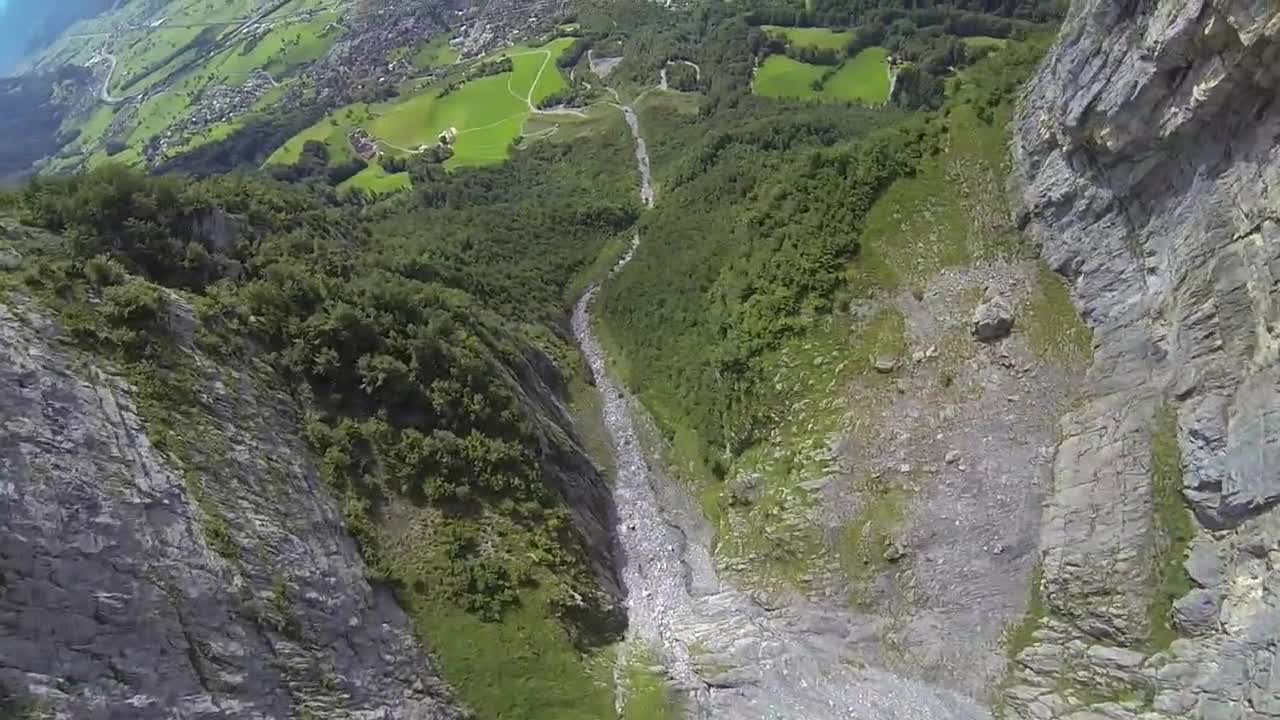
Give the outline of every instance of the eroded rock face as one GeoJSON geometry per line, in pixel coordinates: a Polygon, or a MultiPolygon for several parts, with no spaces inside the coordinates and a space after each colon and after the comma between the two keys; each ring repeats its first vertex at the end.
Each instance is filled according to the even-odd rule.
{"type": "Polygon", "coordinates": [[[1043,626],[1039,644],[1023,652],[1019,682],[1007,696],[1013,716],[1046,718],[1106,710],[1106,717],[1262,718],[1280,711],[1280,673],[1272,673],[1280,628],[1275,615],[1277,523],[1271,508],[1280,497],[1280,223],[1280,105],[1280,7],[1266,0],[1076,0],[1059,40],[1027,92],[1012,144],[1024,222],[1051,265],[1072,279],[1078,304],[1096,333],[1097,349],[1083,405],[1065,420],[1042,531],[1042,592],[1052,620],[1043,626]],[[1141,647],[1149,632],[1159,576],[1155,553],[1164,541],[1153,511],[1153,439],[1163,414],[1173,412],[1184,494],[1201,524],[1190,575],[1199,587],[1173,604],[1174,624],[1196,639],[1180,639],[1168,650],[1121,667],[1100,656],[1126,646],[1141,647]],[[1071,692],[1072,687],[1104,687],[1113,692],[1071,692]]]}
{"type": "Polygon", "coordinates": [[[320,481],[297,432],[298,419],[287,398],[248,377],[221,373],[199,398],[209,428],[174,428],[175,432],[217,434],[215,469],[184,469],[157,448],[134,407],[128,385],[91,360],[58,344],[57,329],[29,306],[0,305],[0,636],[0,716],[134,719],[167,718],[444,720],[463,717],[409,630],[407,619],[387,590],[370,586],[356,546],[342,527],[340,512],[320,481]]]}

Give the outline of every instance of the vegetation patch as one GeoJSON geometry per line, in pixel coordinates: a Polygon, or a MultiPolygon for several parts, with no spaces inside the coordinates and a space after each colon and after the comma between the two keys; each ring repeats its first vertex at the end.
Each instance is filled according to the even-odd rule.
{"type": "Polygon", "coordinates": [[[355,103],[341,108],[300,132],[275,151],[265,162],[263,166],[295,164],[300,159],[304,147],[308,141],[319,141],[325,144],[331,161],[347,160],[355,156],[348,139],[349,132],[372,119],[369,105],[365,103],[355,103]]]}
{"type": "Polygon", "coordinates": [[[520,602],[496,619],[486,620],[442,600],[440,570],[425,554],[438,544],[430,539],[431,527],[439,522],[429,513],[407,509],[412,518],[396,520],[397,534],[384,536],[389,574],[407,588],[399,595],[418,632],[439,661],[447,681],[481,717],[539,720],[593,720],[615,717],[612,679],[603,676],[547,606],[552,599],[543,590],[531,589],[522,593],[520,602]]]}
{"type": "Polygon", "coordinates": [[[369,165],[363,170],[339,184],[337,189],[340,193],[360,190],[372,196],[376,196],[409,189],[412,185],[408,173],[404,172],[391,174],[387,172],[377,162],[369,165]]]}
{"type": "Polygon", "coordinates": [[[1032,571],[1029,583],[1027,606],[1022,618],[1016,623],[1006,629],[1003,643],[1006,654],[1012,663],[1020,653],[1037,643],[1035,635],[1044,619],[1048,616],[1048,610],[1041,593],[1041,586],[1043,579],[1043,567],[1037,562],[1032,571]]]}
{"type": "Polygon", "coordinates": [[[686,717],[685,711],[673,696],[664,674],[656,671],[654,659],[647,654],[632,652],[623,673],[625,700],[620,720],[679,720],[686,717]]]}
{"type": "Polygon", "coordinates": [[[770,55],[756,72],[753,87],[755,93],[766,97],[856,102],[872,105],[882,105],[888,101],[890,88],[886,49],[873,46],[861,51],[835,68],[803,62],[781,54],[770,55]]]}
{"type": "Polygon", "coordinates": [[[821,93],[821,97],[841,100],[862,102],[871,105],[881,105],[889,101],[890,83],[887,60],[888,54],[884,48],[874,47],[864,49],[841,65],[835,74],[826,80],[821,93]]]}
{"type": "MultiPolygon", "coordinates": [[[[605,243],[635,223],[634,175],[616,170],[617,158],[632,147],[621,132],[575,148],[540,145],[500,168],[431,176],[432,196],[405,196],[364,218],[304,185],[288,186],[263,177],[237,176],[202,181],[137,175],[115,165],[73,178],[41,179],[13,194],[0,194],[0,205],[28,223],[67,237],[22,248],[21,285],[52,300],[64,325],[85,336],[94,353],[126,358],[153,444],[173,453],[187,437],[215,437],[178,412],[200,405],[195,393],[208,381],[179,362],[187,353],[171,351],[165,297],[180,296],[196,307],[195,344],[203,355],[232,366],[261,362],[276,381],[294,389],[307,414],[306,436],[372,575],[405,587],[406,605],[469,703],[489,717],[602,718],[613,713],[612,683],[597,677],[590,659],[616,637],[619,617],[589,572],[583,538],[545,473],[573,450],[556,418],[540,411],[517,379],[537,370],[552,388],[564,381],[561,371],[539,355],[526,325],[543,327],[538,343],[568,346],[559,324],[567,314],[566,284],[598,258],[605,243]],[[256,239],[234,260],[191,234],[192,219],[220,210],[251,226],[256,239]],[[408,507],[427,530],[416,535],[391,525],[397,507],[408,507]]],[[[191,486],[210,545],[230,551],[233,535],[214,503],[200,500],[216,491],[216,472],[191,486]]]]}
{"type": "Polygon", "coordinates": [[[440,34],[420,44],[413,56],[415,67],[424,70],[443,67],[451,65],[457,61],[459,54],[449,43],[452,38],[451,34],[440,34]]]}
{"type": "Polygon", "coordinates": [[[791,45],[799,47],[805,47],[834,50],[842,52],[848,47],[853,38],[853,33],[849,31],[835,31],[827,28],[817,27],[786,27],[774,25],[766,25],[761,28],[771,34],[779,34],[784,36],[791,45]]]}
{"type": "Polygon", "coordinates": [[[907,485],[910,478],[886,475],[879,477],[866,477],[854,484],[862,505],[857,513],[844,528],[839,539],[838,552],[842,568],[853,586],[851,601],[855,606],[862,606],[868,599],[864,591],[878,574],[899,558],[896,534],[902,521],[911,492],[907,485]]]}
{"type": "Polygon", "coordinates": [[[1069,288],[1063,278],[1042,264],[1038,273],[1036,287],[1022,314],[1024,318],[1023,325],[1032,348],[1041,358],[1069,368],[1083,369],[1091,362],[1093,353],[1093,335],[1081,318],[1072,301],[1069,288]]]}
{"type": "Polygon", "coordinates": [[[843,318],[833,318],[804,336],[790,341],[767,361],[773,372],[766,391],[771,399],[765,407],[787,407],[773,420],[774,430],[739,455],[729,468],[728,479],[715,495],[703,498],[716,504],[707,513],[718,520],[718,554],[740,570],[746,583],[762,588],[804,588],[824,566],[826,542],[808,516],[815,505],[815,495],[830,481],[835,469],[831,443],[844,418],[843,388],[861,365],[858,355],[847,350],[852,336],[843,318]]]}
{"type": "MultiPolygon", "coordinates": [[[[491,68],[496,72],[482,71],[479,76],[461,81],[453,79],[392,102],[370,105],[364,103],[344,107],[296,135],[269,157],[266,165],[286,165],[296,163],[307,140],[320,140],[328,146],[330,157],[340,159],[350,153],[346,137],[357,128],[365,129],[378,143],[381,151],[402,157],[439,144],[446,132],[452,153],[447,162],[448,167],[491,165],[508,160],[512,146],[519,142],[533,105],[568,88],[556,60],[573,42],[573,38],[559,38],[537,48],[515,47],[486,58],[477,68],[491,68]],[[511,71],[501,70],[509,62],[511,71]]],[[[390,181],[371,170],[355,183],[374,183],[383,190],[400,181],[390,181]]],[[[435,43],[448,42],[442,38],[436,38],[435,43]]],[[[545,132],[547,125],[536,129],[545,132]]]]}
{"type": "Polygon", "coordinates": [[[780,98],[811,98],[819,96],[813,85],[821,79],[828,69],[822,66],[808,64],[780,54],[776,54],[768,57],[764,63],[757,69],[753,84],[754,93],[762,96],[780,98]]]}
{"type": "Polygon", "coordinates": [[[963,43],[970,48],[1002,48],[1010,42],[1009,39],[986,36],[970,36],[961,38],[963,43]]]}
{"type": "Polygon", "coordinates": [[[951,84],[947,109],[941,121],[946,140],[943,152],[922,156],[917,172],[894,183],[868,214],[858,262],[850,267],[850,284],[857,293],[869,296],[879,289],[896,289],[924,282],[941,268],[968,265],[978,260],[1012,256],[1020,246],[1021,237],[1010,221],[1004,188],[1008,165],[1005,128],[1011,118],[1013,99],[1043,51],[1041,44],[1011,45],[1008,51],[990,57],[960,74],[951,84]]]}
{"type": "Polygon", "coordinates": [[[1183,478],[1182,457],[1178,439],[1177,415],[1175,406],[1166,405],[1154,417],[1151,432],[1151,459],[1153,516],[1155,537],[1152,550],[1152,573],[1154,588],[1148,611],[1149,631],[1145,649],[1152,652],[1166,649],[1178,636],[1171,623],[1171,610],[1174,602],[1193,588],[1192,582],[1184,566],[1186,555],[1195,536],[1195,523],[1183,495],[1183,478]]]}
{"type": "Polygon", "coordinates": [[[466,81],[458,89],[446,92],[434,87],[404,101],[374,109],[378,116],[367,125],[369,132],[396,151],[412,152],[423,146],[436,144],[445,131],[456,133],[451,143],[455,153],[448,164],[454,166],[491,164],[507,159],[512,143],[517,140],[530,113],[530,105],[565,89],[566,85],[555,60],[571,43],[572,39],[562,38],[537,49],[512,49],[498,57],[510,57],[513,67],[512,71],[466,81]]]}
{"type": "Polygon", "coordinates": [[[338,18],[337,13],[321,13],[307,22],[278,24],[268,33],[260,38],[248,39],[216,56],[207,66],[210,76],[231,84],[243,82],[251,73],[260,70],[280,75],[323,57],[337,40],[340,30],[333,24],[338,18]]]}

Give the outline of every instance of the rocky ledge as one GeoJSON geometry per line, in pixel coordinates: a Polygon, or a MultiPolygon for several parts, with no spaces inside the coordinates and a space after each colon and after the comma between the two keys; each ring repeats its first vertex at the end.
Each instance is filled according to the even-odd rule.
{"type": "Polygon", "coordinates": [[[1072,281],[1076,303],[1094,331],[1097,348],[1083,403],[1065,419],[1042,529],[1039,628],[1019,653],[1004,705],[1016,718],[1273,718],[1280,715],[1280,665],[1276,661],[1280,519],[1272,509],[1280,496],[1280,231],[1280,107],[1275,102],[1280,81],[1280,7],[1266,0],[1075,0],[1057,44],[1029,88],[1014,130],[1013,148],[1022,221],[1050,264],[1072,281]]]}

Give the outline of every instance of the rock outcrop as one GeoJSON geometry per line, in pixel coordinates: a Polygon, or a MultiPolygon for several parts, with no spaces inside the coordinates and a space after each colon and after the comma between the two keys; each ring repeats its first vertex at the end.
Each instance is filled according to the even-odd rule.
{"type": "Polygon", "coordinates": [[[1280,196],[1280,105],[1280,7],[1266,0],[1075,0],[1061,36],[1025,95],[1013,142],[1023,223],[1052,266],[1072,280],[1078,306],[1094,331],[1097,349],[1083,404],[1066,418],[1041,532],[1044,614],[1035,643],[1021,652],[1007,701],[1010,716],[1022,718],[1264,718],[1280,714],[1280,665],[1276,661],[1280,518],[1271,510],[1280,496],[1280,196]],[[1162,483],[1172,480],[1194,512],[1196,537],[1189,550],[1170,528],[1187,520],[1160,503],[1162,483]],[[1167,621],[1182,635],[1165,649],[1158,630],[1167,621]],[[1188,577],[1176,567],[1186,555],[1188,577]]]}
{"type": "Polygon", "coordinates": [[[978,339],[989,342],[1001,339],[1008,336],[1013,327],[1014,321],[1013,311],[1005,300],[998,296],[993,296],[978,306],[974,311],[973,332],[978,339]]]}
{"type": "Polygon", "coordinates": [[[364,564],[299,437],[296,406],[266,382],[202,364],[201,376],[211,381],[197,390],[199,427],[171,428],[176,435],[196,435],[212,451],[198,466],[178,461],[140,418],[127,383],[92,358],[60,344],[57,326],[31,305],[0,304],[0,672],[0,717],[130,719],[167,718],[443,720],[462,717],[389,590],[369,585],[364,564]]]}

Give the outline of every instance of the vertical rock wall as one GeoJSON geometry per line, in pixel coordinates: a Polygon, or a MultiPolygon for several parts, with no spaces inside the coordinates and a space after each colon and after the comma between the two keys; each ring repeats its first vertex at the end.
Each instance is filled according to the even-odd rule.
{"type": "Polygon", "coordinates": [[[1027,91],[1012,139],[1022,220],[1052,266],[1072,280],[1076,302],[1094,331],[1097,350],[1083,404],[1065,419],[1042,535],[1044,617],[1036,643],[1021,653],[1007,702],[1010,717],[1264,718],[1280,714],[1280,667],[1275,658],[1280,622],[1280,520],[1273,508],[1280,495],[1280,110],[1280,7],[1269,0],[1075,0],[1057,44],[1027,91]],[[1172,541],[1169,528],[1176,515],[1158,509],[1161,454],[1176,441],[1173,480],[1196,515],[1195,537],[1186,556],[1188,577],[1159,566],[1163,557],[1188,549],[1172,541]],[[1152,629],[1170,616],[1180,637],[1166,648],[1152,629]],[[1171,609],[1159,599],[1162,585],[1180,595],[1171,609]]]}

